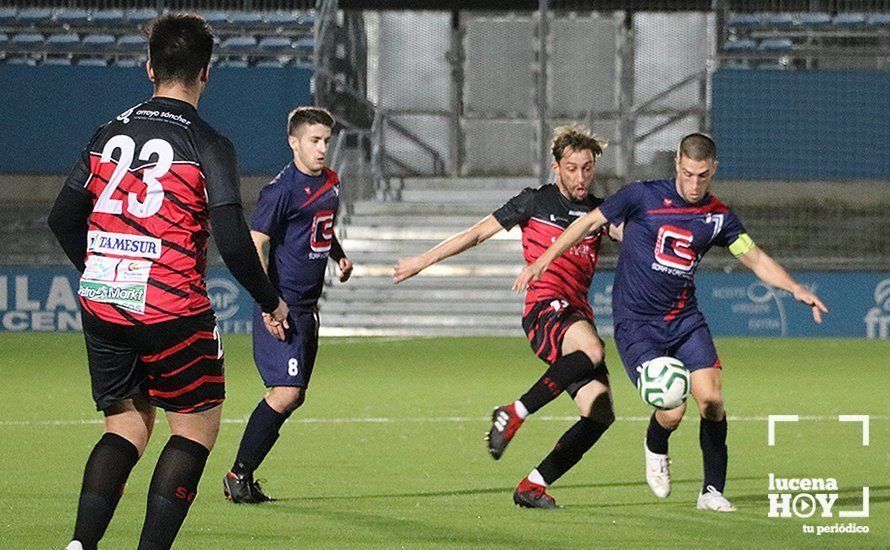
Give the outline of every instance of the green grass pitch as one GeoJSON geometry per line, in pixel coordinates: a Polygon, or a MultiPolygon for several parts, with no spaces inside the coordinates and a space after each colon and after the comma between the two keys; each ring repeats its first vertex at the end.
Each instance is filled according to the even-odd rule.
{"type": "MultiPolygon", "coordinates": [[[[653,498],[644,482],[642,443],[648,411],[629,384],[610,341],[607,349],[619,420],[577,466],[550,491],[564,508],[553,512],[514,508],[510,495],[517,482],[538,463],[577,414],[570,400],[562,396],[527,422],[500,461],[490,460],[482,442],[491,408],[517,398],[544,369],[522,338],[407,339],[323,339],[307,403],[284,427],[280,440],[257,475],[278,502],[254,507],[234,506],[223,499],[220,481],[233,459],[246,419],[264,391],[251,359],[249,336],[225,336],[228,394],[223,412],[224,422],[193,507],[175,547],[183,549],[328,548],[356,547],[417,548],[761,547],[890,547],[890,420],[885,405],[890,393],[890,343],[831,340],[722,339],[717,343],[724,365],[730,456],[727,496],[740,508],[735,515],[695,511],[701,473],[697,417],[691,410],[672,442],[674,492],[665,502],[653,498]],[[781,477],[835,478],[841,490],[834,512],[861,509],[861,486],[870,486],[870,518],[768,518],[768,473],[781,477]],[[838,524],[868,525],[869,534],[804,534],[804,526],[838,524]],[[767,446],[767,414],[799,414],[800,423],[778,425],[776,446],[767,446]],[[861,424],[837,422],[838,414],[870,414],[870,445],[863,448],[861,424]]],[[[83,464],[103,429],[91,404],[83,341],[79,334],[4,334],[0,334],[0,535],[1,548],[63,548],[71,535],[83,464]]],[[[169,431],[160,419],[153,442],[133,473],[104,541],[104,548],[133,548],[140,529],[151,470],[169,431]]]]}

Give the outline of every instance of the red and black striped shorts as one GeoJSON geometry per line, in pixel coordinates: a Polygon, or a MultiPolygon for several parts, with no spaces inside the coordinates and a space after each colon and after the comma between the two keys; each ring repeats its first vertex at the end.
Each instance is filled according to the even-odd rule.
{"type": "Polygon", "coordinates": [[[170,412],[191,413],[206,410],[221,404],[225,396],[223,351],[213,311],[198,315],[150,325],[123,326],[105,321],[84,311],[82,317],[88,357],[93,398],[98,410],[104,410],[123,400],[146,393],[153,405],[170,412]]]}
{"type": "Polygon", "coordinates": [[[531,348],[537,356],[548,364],[552,363],[561,356],[561,348],[564,336],[571,325],[578,321],[589,321],[592,325],[594,321],[589,313],[563,300],[553,299],[555,300],[544,300],[536,302],[522,319],[522,326],[530,342],[531,348]]]}

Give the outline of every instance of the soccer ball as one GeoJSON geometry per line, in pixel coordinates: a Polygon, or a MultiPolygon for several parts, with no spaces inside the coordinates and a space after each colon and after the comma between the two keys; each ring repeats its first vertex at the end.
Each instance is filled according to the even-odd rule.
{"type": "Polygon", "coordinates": [[[658,409],[664,410],[676,408],[686,401],[690,393],[691,383],[689,370],[677,358],[662,356],[643,363],[637,383],[637,388],[644,402],[658,409]]]}

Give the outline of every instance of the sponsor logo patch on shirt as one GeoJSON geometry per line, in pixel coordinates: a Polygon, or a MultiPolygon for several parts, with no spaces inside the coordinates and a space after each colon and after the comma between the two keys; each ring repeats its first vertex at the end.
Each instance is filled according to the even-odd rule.
{"type": "Polygon", "coordinates": [[[109,303],[117,305],[124,309],[141,314],[145,312],[146,294],[147,285],[143,283],[111,282],[94,281],[81,279],[78,290],[78,295],[88,300],[104,303],[109,303]]]}
{"type": "Polygon", "coordinates": [[[88,252],[158,259],[161,255],[161,239],[152,237],[99,231],[88,231],[88,252]]]}

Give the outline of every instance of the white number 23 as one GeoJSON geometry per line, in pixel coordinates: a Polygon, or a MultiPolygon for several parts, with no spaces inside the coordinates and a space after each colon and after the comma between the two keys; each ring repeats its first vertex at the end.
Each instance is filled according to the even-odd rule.
{"type": "MultiPolygon", "coordinates": [[[[157,213],[161,207],[164,195],[163,187],[158,180],[170,170],[173,159],[173,148],[166,140],[156,138],[148,141],[142,148],[139,154],[139,160],[147,161],[156,156],[154,166],[144,169],[142,179],[146,186],[145,201],[140,201],[136,192],[128,192],[127,212],[137,217],[146,218],[157,213]]],[[[101,155],[100,163],[109,163],[115,151],[119,149],[120,155],[114,170],[94,207],[95,212],[114,214],[121,214],[123,200],[113,199],[112,196],[131,166],[135,153],[135,142],[131,137],[124,135],[116,135],[106,142],[101,155]]]]}

